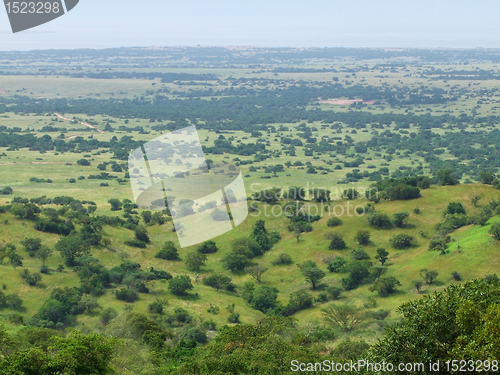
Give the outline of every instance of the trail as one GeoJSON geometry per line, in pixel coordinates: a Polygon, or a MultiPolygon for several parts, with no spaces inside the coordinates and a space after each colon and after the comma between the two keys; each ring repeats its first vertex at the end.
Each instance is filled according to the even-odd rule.
{"type": "MultiPolygon", "coordinates": [[[[100,133],[104,133],[103,131],[94,126],[90,124],[85,123],[80,121],[78,121],[78,123],[88,127],[96,130],[100,133]]],[[[72,119],[66,118],[61,115],[57,113],[55,113],[56,116],[62,119],[70,121],[74,121],[72,119]]]]}
{"type": "Polygon", "coordinates": [[[0,89],[0,93],[4,94],[5,95],[7,94],[3,91],[1,90],[0,89]]]}

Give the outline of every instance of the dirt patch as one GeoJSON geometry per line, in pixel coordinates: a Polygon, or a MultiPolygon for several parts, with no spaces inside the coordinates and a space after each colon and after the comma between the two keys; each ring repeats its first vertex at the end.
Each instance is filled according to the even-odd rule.
{"type": "Polygon", "coordinates": [[[325,100],[319,100],[319,103],[325,104],[340,105],[350,105],[356,103],[361,103],[369,105],[371,105],[375,103],[375,101],[365,101],[361,99],[351,99],[353,100],[347,99],[327,99],[325,100]]]}
{"type": "MultiPolygon", "coordinates": [[[[103,131],[94,126],[90,124],[85,123],[80,121],[78,121],[78,123],[88,127],[96,130],[100,133],[104,133],[103,131]]],[[[74,121],[72,119],[66,118],[61,115],[57,113],[55,113],[56,116],[62,119],[70,121],[74,121]]]]}

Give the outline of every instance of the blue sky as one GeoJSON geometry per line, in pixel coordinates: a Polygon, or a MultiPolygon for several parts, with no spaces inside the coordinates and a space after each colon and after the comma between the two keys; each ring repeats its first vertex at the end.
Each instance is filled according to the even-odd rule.
{"type": "Polygon", "coordinates": [[[99,48],[139,46],[221,46],[236,45],[272,47],[445,47],[459,48],[492,47],[500,48],[500,1],[490,0],[460,1],[438,0],[357,0],[353,1],[321,0],[288,1],[278,0],[181,0],[80,0],[80,4],[68,14],[47,24],[22,33],[12,35],[5,10],[0,8],[0,50],[99,48]]]}

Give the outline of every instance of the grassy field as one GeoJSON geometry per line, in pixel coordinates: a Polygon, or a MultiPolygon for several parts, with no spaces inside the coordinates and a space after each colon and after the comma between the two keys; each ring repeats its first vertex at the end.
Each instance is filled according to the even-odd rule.
{"type": "MultiPolygon", "coordinates": [[[[369,229],[372,241],[364,248],[372,260],[378,248],[386,248],[390,253],[388,276],[395,276],[402,284],[394,295],[383,299],[369,289],[368,283],[343,294],[339,302],[362,306],[374,298],[378,309],[391,309],[390,323],[397,320],[396,308],[401,304],[454,283],[450,274],[457,270],[465,280],[496,273],[500,266],[499,245],[488,233],[489,226],[500,219],[494,217],[485,227],[467,226],[451,234],[453,240],[446,255],[428,250],[429,240],[436,232],[435,225],[443,220],[443,212],[450,201],[462,202],[469,215],[478,212],[469,199],[474,195],[480,195],[482,204],[499,197],[499,191],[488,185],[464,184],[422,190],[422,197],[411,201],[382,202],[376,205],[376,210],[390,214],[409,211],[408,226],[403,229],[381,230],[370,228],[365,217],[356,215],[353,207],[368,203],[365,199],[350,201],[338,199],[331,202],[331,211],[342,214],[343,225],[333,228],[327,227],[328,214],[317,204],[307,203],[311,211],[321,213],[323,218],[313,224],[314,230],[301,236],[299,242],[287,229],[288,221],[276,208],[259,204],[260,211],[251,213],[245,222],[235,229],[214,239],[221,251],[209,255],[207,264],[198,275],[188,271],[183,261],[174,262],[157,259],[153,256],[167,240],[179,244],[171,222],[147,228],[152,242],[145,250],[129,247],[124,242],[133,237],[133,231],[106,226],[103,234],[112,242],[108,248],[98,247],[91,252],[106,267],[111,268],[121,263],[122,258],[141,263],[143,269],[162,269],[174,275],[188,274],[195,286],[190,296],[181,298],[169,293],[165,282],[148,282],[150,294],[141,294],[139,302],[128,304],[117,300],[110,289],[98,300],[102,308],[114,307],[119,313],[130,310],[147,314],[147,306],[156,299],[167,301],[166,312],[172,312],[175,307],[183,307],[200,320],[214,320],[219,326],[226,323],[229,312],[225,307],[233,303],[243,322],[252,322],[265,315],[251,308],[239,295],[215,290],[203,285],[202,278],[212,273],[230,274],[220,261],[229,253],[232,240],[249,235],[256,220],[265,219],[267,231],[278,231],[282,238],[268,253],[253,260],[269,270],[262,276],[262,284],[278,288],[278,301],[285,306],[291,293],[305,289],[317,298],[326,285],[340,285],[343,274],[327,273],[321,288],[312,291],[296,265],[312,259],[324,270],[323,258],[330,255],[348,256],[358,246],[353,238],[359,229],[369,229]],[[440,272],[436,282],[417,293],[412,284],[424,267],[440,272]],[[398,233],[408,233],[416,239],[416,245],[407,250],[395,250],[389,240],[398,233]],[[341,233],[349,246],[346,251],[330,251],[327,236],[332,233],[341,233]],[[271,262],[281,253],[290,254],[294,264],[274,267],[271,262]],[[210,304],[220,307],[219,315],[207,313],[210,304]],[[417,207],[421,214],[413,213],[417,207]]],[[[408,70],[394,72],[375,66],[379,61],[371,61],[369,71],[358,73],[274,73],[268,70],[258,73],[256,68],[150,68],[120,67],[117,71],[133,72],[213,73],[220,76],[213,89],[242,88],[290,87],[301,80],[316,87],[335,78],[344,83],[395,87],[406,86],[417,89],[424,85],[444,88],[450,85],[469,90],[458,101],[442,104],[392,108],[385,103],[363,107],[363,111],[374,113],[451,113],[457,115],[475,110],[481,115],[495,114],[498,94],[487,96],[481,89],[494,88],[497,82],[493,80],[474,82],[469,88],[468,81],[433,81],[419,74],[430,66],[408,64],[408,70]],[[254,78],[274,80],[266,85],[254,82],[230,84],[228,78],[254,78]],[[479,99],[488,102],[477,109],[479,99]]],[[[11,151],[0,147],[0,188],[11,186],[15,195],[0,196],[0,205],[8,204],[14,197],[69,196],[97,203],[96,215],[122,215],[110,211],[109,198],[134,200],[130,184],[110,180],[105,188],[99,180],[89,180],[88,175],[100,173],[97,164],[111,161],[112,153],[100,150],[84,153],[47,151],[43,154],[25,149],[11,151]],[[91,166],[81,166],[76,163],[83,157],[90,161],[91,166]],[[33,178],[52,179],[52,183],[29,181],[33,178]]],[[[421,165],[426,175],[431,171],[423,156],[394,153],[390,162],[384,149],[380,153],[370,150],[364,155],[365,163],[358,168],[344,168],[344,162],[355,160],[356,154],[352,147],[345,155],[329,152],[306,157],[303,147],[297,147],[297,156],[280,155],[263,161],[241,166],[248,195],[268,187],[325,187],[331,190],[335,199],[346,187],[367,188],[372,183],[365,178],[355,183],[340,184],[352,170],[371,171],[387,166],[391,172],[421,165]],[[306,174],[307,166],[286,167],[274,177],[264,171],[264,167],[298,161],[327,169],[324,174],[306,174]]],[[[159,80],[127,79],[93,80],[41,74],[36,76],[0,76],[0,88],[6,96],[23,95],[34,98],[131,98],[152,95],[146,91],[161,88],[182,93],[210,87],[201,85],[161,84],[159,80]]],[[[29,135],[59,137],[61,132],[42,132],[42,127],[49,126],[68,129],[61,137],[69,141],[76,136],[103,141],[129,136],[140,141],[150,141],[163,133],[151,129],[156,124],[146,119],[127,119],[98,115],[70,114],[82,121],[93,121],[101,131],[109,119],[116,131],[101,133],[56,117],[55,114],[39,115],[7,112],[0,119],[0,126],[17,127],[29,135]],[[120,131],[118,126],[143,127],[146,135],[134,131],[120,131]]],[[[67,268],[60,273],[55,270],[64,261],[56,251],[47,263],[52,271],[35,287],[27,286],[20,277],[20,268],[14,269],[4,261],[0,267],[1,283],[6,293],[17,293],[24,301],[23,316],[30,317],[39,309],[55,287],[79,286],[78,276],[67,268]]],[[[24,267],[34,272],[40,268],[40,260],[29,258],[19,242],[28,237],[40,237],[44,245],[54,248],[59,236],[35,231],[32,222],[19,220],[9,213],[0,214],[0,244],[7,242],[15,243],[24,259],[24,267]]],[[[315,128],[313,138],[338,137],[342,140],[349,135],[355,143],[372,139],[375,128],[371,123],[355,131],[347,124],[338,122],[340,132],[316,120],[306,125],[315,128]]],[[[299,139],[298,123],[270,124],[277,129],[283,124],[288,131],[264,132],[260,139],[272,153],[282,150],[281,136],[299,139]]],[[[294,314],[301,325],[322,321],[321,304],[294,314]]],[[[372,342],[381,335],[382,327],[371,320],[353,334],[372,342]]],[[[78,316],[78,328],[87,331],[102,329],[97,313],[78,316]]],[[[317,64],[317,68],[349,69],[361,66],[362,62],[341,61],[317,64]]],[[[258,140],[241,131],[222,132],[225,137],[234,137],[234,143],[254,143],[258,140]]],[[[311,103],[309,109],[319,108],[335,112],[360,111],[348,106],[311,103]]],[[[199,132],[201,144],[210,147],[221,134],[202,128],[199,132]]],[[[207,154],[213,161],[233,163],[236,158],[253,161],[253,156],[207,154]]],[[[248,274],[231,275],[238,287],[253,279],[248,274]]],[[[497,69],[490,64],[478,62],[468,69],[497,69]]],[[[461,65],[433,65],[437,69],[463,69],[461,65]]],[[[394,122],[383,129],[404,134],[394,122]]],[[[442,135],[461,129],[432,129],[442,135]]],[[[2,310],[0,316],[7,319],[14,311],[2,310]]],[[[181,258],[197,247],[180,250],[181,258]]],[[[406,131],[419,133],[419,129],[412,124],[406,131]]],[[[454,156],[446,152],[441,157],[451,161],[454,156]]],[[[121,179],[125,173],[114,173],[106,170],[121,179]]],[[[471,124],[465,128],[470,131],[476,128],[471,124]]],[[[32,66],[25,71],[33,74],[32,66]]],[[[177,98],[168,92],[167,97],[177,98]]]]}

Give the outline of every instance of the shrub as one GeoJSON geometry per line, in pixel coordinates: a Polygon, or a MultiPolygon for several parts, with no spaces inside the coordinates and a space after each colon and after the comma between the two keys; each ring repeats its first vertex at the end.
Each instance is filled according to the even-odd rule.
{"type": "Polygon", "coordinates": [[[163,303],[162,303],[159,301],[155,301],[148,305],[148,308],[149,312],[158,314],[162,314],[163,312],[163,307],[164,309],[163,303]]]}
{"type": "Polygon", "coordinates": [[[76,180],[74,178],[70,178],[69,181],[69,183],[76,183],[76,180]]]}
{"type": "Polygon", "coordinates": [[[292,264],[293,262],[291,256],[285,253],[281,253],[276,259],[272,261],[272,264],[275,265],[292,264]]]}
{"type": "Polygon", "coordinates": [[[126,241],[125,240],[125,244],[132,247],[142,248],[146,248],[147,247],[146,243],[137,239],[131,239],[126,241]]]}
{"type": "Polygon", "coordinates": [[[332,217],[328,219],[327,224],[328,227],[333,227],[338,226],[342,224],[342,220],[340,218],[336,217],[332,217]]]}
{"type": "Polygon", "coordinates": [[[500,241],[500,222],[495,222],[497,223],[492,224],[490,228],[488,233],[492,235],[496,240],[500,241]]]}
{"type": "Polygon", "coordinates": [[[464,214],[465,216],[466,212],[465,209],[461,203],[457,202],[451,202],[447,207],[447,208],[444,213],[444,216],[448,214],[464,214]]]}
{"type": "Polygon", "coordinates": [[[216,289],[217,290],[224,289],[228,291],[234,291],[236,287],[232,282],[232,281],[231,277],[222,275],[220,274],[213,274],[203,279],[203,284],[216,289]]]}
{"type": "Polygon", "coordinates": [[[419,213],[420,215],[420,209],[419,208],[415,208],[414,207],[413,212],[418,215],[419,213]]]}
{"type": "Polygon", "coordinates": [[[337,255],[330,261],[328,261],[327,266],[329,272],[338,273],[343,272],[345,264],[348,262],[343,258],[337,255]]]}
{"type": "Polygon", "coordinates": [[[451,273],[453,280],[457,281],[461,281],[462,279],[461,274],[460,276],[459,272],[455,271],[451,273]]]}
{"type": "Polygon", "coordinates": [[[265,312],[272,309],[276,307],[276,301],[278,294],[278,289],[265,285],[258,287],[253,293],[253,294],[251,303],[252,307],[262,312],[265,312]]]}
{"type": "Polygon", "coordinates": [[[370,259],[370,257],[366,252],[362,246],[359,247],[351,252],[351,256],[356,260],[363,260],[370,259]]]}
{"type": "Polygon", "coordinates": [[[191,280],[189,276],[185,275],[179,275],[169,280],[169,283],[168,288],[172,294],[177,295],[184,295],[188,293],[186,292],[194,288],[191,282],[191,280]]]}
{"type": "Polygon", "coordinates": [[[383,229],[387,229],[391,228],[393,224],[390,218],[386,213],[378,212],[374,212],[367,217],[368,223],[372,226],[376,228],[383,229]]]}
{"type": "Polygon", "coordinates": [[[240,315],[239,313],[234,312],[230,314],[230,315],[227,319],[228,323],[240,323],[239,319],[240,315]]]}
{"type": "Polygon", "coordinates": [[[346,244],[341,235],[336,233],[335,233],[330,236],[331,241],[329,245],[329,249],[332,250],[342,250],[346,248],[346,244]]]}
{"type": "Polygon", "coordinates": [[[380,296],[384,297],[395,292],[396,285],[397,286],[401,286],[401,283],[395,277],[389,276],[391,277],[385,277],[381,278],[372,285],[369,290],[372,291],[377,291],[380,296]]]}
{"type": "Polygon", "coordinates": [[[399,249],[404,249],[412,246],[414,242],[414,237],[411,236],[407,234],[399,234],[390,239],[390,242],[394,248],[399,249]]]}
{"type": "Polygon", "coordinates": [[[368,245],[370,240],[370,234],[368,231],[364,230],[359,230],[356,234],[355,236],[355,240],[361,245],[368,245]]]}
{"type": "Polygon", "coordinates": [[[100,315],[100,320],[101,324],[106,325],[113,319],[117,317],[119,315],[118,314],[115,309],[114,309],[110,307],[102,311],[102,312],[100,315]]]}
{"type": "Polygon", "coordinates": [[[178,253],[178,251],[175,245],[172,241],[166,241],[162,249],[159,250],[155,255],[156,258],[168,260],[173,261],[179,260],[180,259],[178,253]]]}
{"type": "Polygon", "coordinates": [[[439,275],[437,271],[435,270],[429,270],[425,268],[420,270],[420,276],[424,279],[427,284],[432,284],[435,278],[439,275]]]}
{"type": "Polygon", "coordinates": [[[131,303],[134,302],[139,299],[139,296],[137,292],[131,289],[127,289],[123,288],[116,291],[115,295],[118,300],[120,300],[131,303]]]}
{"type": "Polygon", "coordinates": [[[218,251],[217,244],[216,246],[215,242],[210,240],[203,243],[197,248],[197,251],[200,253],[206,254],[210,253],[214,253],[218,251]]]}
{"type": "Polygon", "coordinates": [[[89,166],[92,164],[86,159],[81,159],[77,161],[77,164],[81,166],[89,166]]]}
{"type": "Polygon", "coordinates": [[[293,314],[298,311],[312,307],[313,303],[313,298],[307,291],[301,290],[290,294],[289,304],[284,308],[282,312],[284,316],[289,316],[293,314]]]}
{"type": "Polygon", "coordinates": [[[142,226],[137,226],[134,232],[136,239],[145,243],[149,243],[150,241],[146,227],[142,226]]]}
{"type": "Polygon", "coordinates": [[[10,187],[6,187],[1,190],[0,189],[0,194],[3,195],[9,195],[13,193],[13,189],[10,187]]]}
{"type": "Polygon", "coordinates": [[[339,299],[340,296],[342,291],[342,288],[338,286],[329,286],[326,288],[326,292],[330,298],[330,299],[335,300],[339,299]]]}
{"type": "Polygon", "coordinates": [[[394,218],[394,225],[399,228],[400,228],[404,227],[405,223],[404,221],[409,215],[409,213],[407,212],[401,212],[393,214],[394,218]]]}
{"type": "Polygon", "coordinates": [[[342,197],[345,199],[349,200],[353,200],[359,198],[359,192],[354,188],[349,188],[345,190],[344,189],[342,197]]]}

